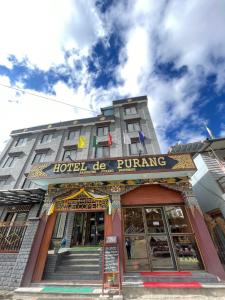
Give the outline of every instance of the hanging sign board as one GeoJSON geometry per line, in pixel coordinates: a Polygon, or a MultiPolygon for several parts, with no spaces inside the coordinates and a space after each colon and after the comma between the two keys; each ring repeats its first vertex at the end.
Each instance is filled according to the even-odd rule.
{"type": "Polygon", "coordinates": [[[194,170],[196,169],[192,159],[189,154],[184,154],[176,155],[170,154],[168,155],[157,155],[153,156],[129,157],[114,158],[97,160],[75,161],[64,162],[46,163],[38,164],[33,166],[29,175],[29,179],[42,178],[55,178],[60,177],[71,176],[75,177],[78,176],[101,175],[112,175],[121,173],[126,174],[126,173],[151,172],[169,171],[184,170],[194,170]]]}

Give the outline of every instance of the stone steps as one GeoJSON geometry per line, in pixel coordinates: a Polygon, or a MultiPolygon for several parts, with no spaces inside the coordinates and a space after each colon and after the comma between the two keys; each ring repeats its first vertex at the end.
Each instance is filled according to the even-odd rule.
{"type": "Polygon", "coordinates": [[[45,270],[45,274],[44,279],[51,280],[99,280],[101,276],[100,274],[101,272],[101,252],[99,249],[89,250],[81,250],[74,251],[67,251],[59,255],[56,261],[56,265],[53,271],[45,270]]]}

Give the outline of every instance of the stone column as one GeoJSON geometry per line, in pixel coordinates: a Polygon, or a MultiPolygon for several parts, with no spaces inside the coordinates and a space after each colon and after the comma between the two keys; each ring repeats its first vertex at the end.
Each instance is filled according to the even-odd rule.
{"type": "Polygon", "coordinates": [[[19,287],[21,284],[22,279],[26,268],[30,253],[33,242],[39,223],[39,218],[31,218],[33,219],[29,219],[28,224],[23,240],[19,253],[18,253],[16,261],[12,272],[12,275],[8,283],[9,288],[10,287],[19,287]]]}
{"type": "Polygon", "coordinates": [[[216,250],[212,240],[205,222],[203,214],[195,196],[192,189],[185,189],[183,194],[187,208],[191,221],[196,238],[199,246],[203,261],[207,271],[219,277],[224,280],[225,278],[225,273],[220,261],[216,250]]]}

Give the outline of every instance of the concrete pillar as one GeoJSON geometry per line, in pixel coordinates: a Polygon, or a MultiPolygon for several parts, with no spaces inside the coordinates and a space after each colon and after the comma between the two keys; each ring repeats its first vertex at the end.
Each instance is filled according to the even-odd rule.
{"type": "Polygon", "coordinates": [[[124,246],[122,227],[122,215],[120,194],[119,193],[115,193],[114,195],[113,193],[111,197],[112,201],[112,217],[113,231],[113,235],[119,236],[118,237],[118,239],[120,251],[120,255],[121,261],[120,259],[121,270],[121,274],[123,274],[123,269],[124,253],[124,249],[123,244],[124,246]]]}
{"type": "Polygon", "coordinates": [[[208,272],[214,274],[218,276],[224,280],[225,278],[225,273],[212,240],[205,222],[203,214],[198,203],[194,194],[193,193],[192,189],[188,189],[183,192],[185,201],[193,227],[195,235],[199,245],[203,261],[208,272]]]}

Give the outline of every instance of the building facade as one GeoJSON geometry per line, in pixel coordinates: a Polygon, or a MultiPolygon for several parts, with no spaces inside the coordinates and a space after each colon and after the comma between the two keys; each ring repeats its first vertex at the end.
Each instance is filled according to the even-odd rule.
{"type": "Polygon", "coordinates": [[[91,248],[99,251],[107,236],[117,236],[122,273],[164,270],[170,271],[177,270],[204,270],[224,278],[224,272],[205,224],[203,216],[189,184],[189,179],[196,170],[190,154],[168,155],[160,154],[160,149],[147,105],[147,96],[114,101],[111,107],[102,108],[100,116],[52,124],[12,131],[10,140],[0,157],[0,258],[1,286],[11,288],[51,278],[59,280],[83,278],[87,280],[101,278],[101,254],[92,252],[93,257],[98,254],[100,259],[93,259],[91,270],[81,262],[86,260],[85,249],[91,248]],[[71,268],[71,251],[78,251],[79,260],[71,268]]]}
{"type": "Polygon", "coordinates": [[[191,178],[191,182],[193,187],[193,190],[197,198],[199,204],[205,215],[205,218],[211,234],[218,250],[219,257],[224,264],[225,262],[225,138],[221,138],[217,139],[208,139],[202,142],[191,143],[184,145],[176,145],[171,148],[171,153],[192,153],[197,170],[191,178]]]}

